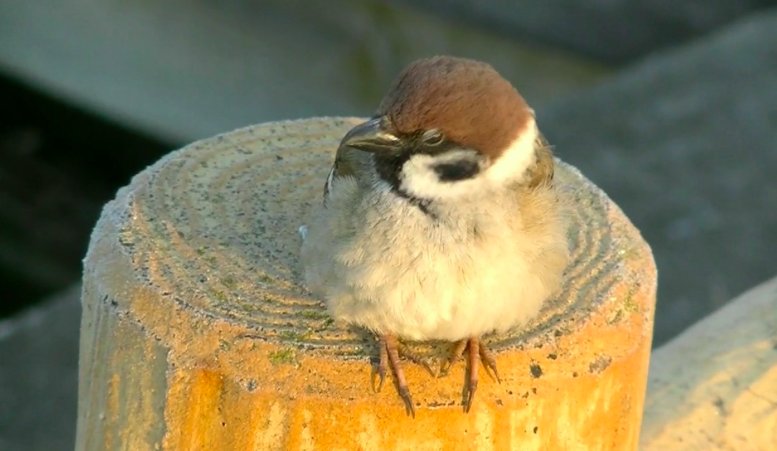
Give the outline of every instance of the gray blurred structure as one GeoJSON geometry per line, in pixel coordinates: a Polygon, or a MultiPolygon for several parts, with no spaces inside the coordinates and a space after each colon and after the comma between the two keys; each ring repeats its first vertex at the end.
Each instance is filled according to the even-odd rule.
{"type": "Polygon", "coordinates": [[[336,0],[331,2],[233,1],[170,0],[162,2],[128,2],[92,0],[38,0],[30,2],[0,2],[0,70],[28,81],[55,95],[170,142],[186,142],[258,122],[311,116],[371,114],[387,85],[408,61],[431,54],[450,53],[486,60],[519,85],[532,103],[542,102],[593,83],[609,72],[604,66],[553,48],[530,46],[469,26],[460,26],[405,8],[388,8],[378,1],[336,0]]]}
{"type": "Polygon", "coordinates": [[[533,0],[393,0],[393,2],[422,6],[431,13],[445,15],[456,20],[495,28],[501,32],[519,38],[532,38],[611,62],[623,62],[702,35],[759,9],[777,4],[774,0],[533,0]]]}
{"type": "Polygon", "coordinates": [[[75,422],[76,418],[80,308],[80,284],[49,299],[43,306],[34,308],[16,317],[0,322],[0,450],[7,451],[62,450],[72,449],[75,438],[75,422]]]}
{"type": "Polygon", "coordinates": [[[582,170],[620,205],[645,236],[653,248],[659,270],[659,296],[654,345],[662,343],[736,295],[777,273],[777,90],[777,10],[737,22],[721,34],[660,54],[624,71],[609,81],[538,112],[549,140],[556,145],[559,155],[582,170]]]}

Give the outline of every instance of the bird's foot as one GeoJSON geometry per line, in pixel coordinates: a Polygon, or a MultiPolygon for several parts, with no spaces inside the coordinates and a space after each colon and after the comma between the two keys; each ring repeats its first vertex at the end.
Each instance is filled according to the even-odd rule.
{"type": "Polygon", "coordinates": [[[466,349],[468,362],[467,375],[467,381],[464,391],[464,408],[465,412],[469,412],[478,384],[478,372],[479,362],[481,362],[489,375],[494,378],[497,382],[501,382],[497,369],[495,360],[490,350],[476,337],[474,337],[456,342],[449,358],[444,361],[439,373],[442,376],[447,374],[453,364],[462,358],[466,349]]]}
{"type": "Polygon", "coordinates": [[[413,402],[400,362],[400,349],[402,349],[402,354],[410,360],[420,364],[426,368],[431,372],[429,366],[417,357],[408,352],[398,341],[394,335],[383,335],[379,337],[379,361],[377,366],[373,367],[372,376],[372,383],[373,389],[377,392],[381,390],[385,379],[388,367],[392,371],[398,393],[404,403],[407,414],[414,417],[415,413],[413,402]],[[376,386],[376,377],[378,381],[376,386]]]}

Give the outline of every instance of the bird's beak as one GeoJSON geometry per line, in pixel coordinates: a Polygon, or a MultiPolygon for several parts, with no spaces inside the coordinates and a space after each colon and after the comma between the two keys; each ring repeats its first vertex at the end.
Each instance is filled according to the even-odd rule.
{"type": "Polygon", "coordinates": [[[358,125],[349,131],[342,140],[341,145],[352,147],[366,152],[377,153],[391,153],[398,152],[401,148],[401,139],[386,129],[386,120],[382,117],[377,117],[358,125]]]}

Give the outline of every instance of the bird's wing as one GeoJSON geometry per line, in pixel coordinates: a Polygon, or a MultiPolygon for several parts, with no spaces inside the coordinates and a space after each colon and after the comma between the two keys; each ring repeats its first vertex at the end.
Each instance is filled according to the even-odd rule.
{"type": "Polygon", "coordinates": [[[548,186],[552,183],[554,172],[554,160],[552,150],[550,145],[543,135],[539,133],[535,142],[536,162],[534,166],[529,169],[529,179],[528,186],[532,188],[542,186],[548,186]]]}
{"type": "Polygon", "coordinates": [[[335,160],[324,185],[323,200],[325,205],[330,191],[331,191],[333,184],[337,183],[337,180],[346,177],[356,177],[357,171],[358,158],[364,153],[353,148],[344,145],[340,145],[336,153],[335,160]]]}

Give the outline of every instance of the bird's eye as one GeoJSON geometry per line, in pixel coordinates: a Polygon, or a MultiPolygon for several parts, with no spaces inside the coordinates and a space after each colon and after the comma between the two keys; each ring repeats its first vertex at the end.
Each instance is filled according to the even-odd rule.
{"type": "Polygon", "coordinates": [[[440,144],[444,141],[444,136],[439,130],[433,129],[432,130],[428,130],[423,133],[422,139],[425,145],[430,146],[436,146],[440,144]]]}

